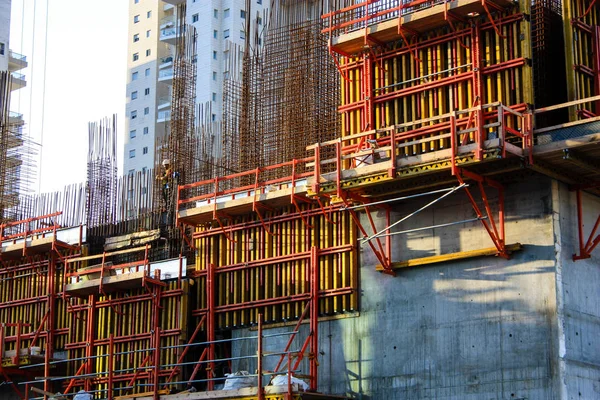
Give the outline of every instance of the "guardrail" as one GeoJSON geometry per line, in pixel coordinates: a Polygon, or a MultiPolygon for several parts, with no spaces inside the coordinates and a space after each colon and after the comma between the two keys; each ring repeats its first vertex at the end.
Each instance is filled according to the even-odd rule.
{"type": "Polygon", "coordinates": [[[307,150],[313,154],[305,158],[292,160],[288,162],[179,186],[177,203],[179,208],[189,207],[190,203],[202,202],[216,206],[217,199],[233,199],[236,195],[255,196],[283,187],[293,187],[298,179],[313,178],[313,192],[318,193],[323,182],[335,183],[340,192],[343,170],[355,169],[385,161],[389,162],[391,175],[396,167],[399,158],[440,150],[451,150],[448,155],[451,161],[452,172],[456,173],[457,161],[462,146],[462,153],[472,152],[476,160],[483,160],[486,140],[496,140],[495,144],[504,159],[510,154],[528,159],[532,163],[533,130],[531,113],[526,106],[508,107],[500,103],[492,103],[450,113],[344,137],[308,146],[307,150]]]}

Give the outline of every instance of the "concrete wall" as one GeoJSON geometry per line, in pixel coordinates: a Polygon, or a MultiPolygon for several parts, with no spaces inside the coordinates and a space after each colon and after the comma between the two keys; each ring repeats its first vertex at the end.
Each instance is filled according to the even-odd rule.
{"type": "MultiPolygon", "coordinates": [[[[375,272],[377,262],[370,249],[362,248],[360,258],[360,317],[321,322],[319,326],[320,354],[319,391],[335,394],[346,394],[358,399],[560,399],[557,331],[554,229],[552,199],[552,183],[547,178],[535,177],[521,183],[508,185],[506,192],[506,227],[508,243],[521,242],[526,248],[508,260],[489,257],[401,270],[395,278],[375,272]]],[[[394,261],[462,250],[491,247],[492,243],[478,222],[414,234],[394,237],[394,261]]],[[[464,195],[455,194],[396,229],[401,230],[471,218],[474,214],[464,195]]],[[[394,205],[394,221],[425,204],[426,199],[394,205]]],[[[281,351],[286,339],[270,340],[266,350],[281,351]]],[[[250,351],[253,345],[247,343],[235,353],[250,351]]],[[[254,364],[239,365],[253,371],[254,364]]],[[[383,227],[383,214],[376,221],[383,227]]],[[[495,201],[494,190],[488,194],[495,201]]],[[[236,335],[246,335],[250,333],[241,331],[236,335]]],[[[267,369],[273,366],[267,361],[267,369]]]]}
{"type": "Polygon", "coordinates": [[[0,43],[4,44],[3,49],[4,49],[3,54],[0,54],[0,71],[4,71],[8,70],[9,43],[10,31],[11,9],[11,0],[0,0],[0,43]]]}
{"type": "MultiPolygon", "coordinates": [[[[573,253],[578,253],[578,237],[575,193],[569,191],[565,185],[555,183],[553,187],[553,195],[557,260],[557,283],[560,375],[559,385],[563,399],[600,399],[600,303],[599,299],[600,267],[600,252],[596,250],[590,259],[572,262],[573,253]]],[[[585,238],[589,237],[590,232],[600,212],[600,199],[583,193],[584,230],[585,238]]]]}

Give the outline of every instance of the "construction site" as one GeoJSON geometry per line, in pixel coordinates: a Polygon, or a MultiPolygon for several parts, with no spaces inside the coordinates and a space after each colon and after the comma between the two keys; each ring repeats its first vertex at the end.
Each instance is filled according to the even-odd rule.
{"type": "Polygon", "coordinates": [[[90,123],[86,183],[74,183],[59,193],[19,196],[17,167],[31,158],[8,113],[10,74],[0,75],[0,399],[71,399],[83,390],[95,400],[258,399],[600,399],[600,175],[600,5],[594,0],[342,0],[272,1],[268,14],[252,13],[252,0],[246,0],[246,27],[263,27],[246,36],[244,51],[231,51],[232,72],[224,84],[222,123],[212,123],[205,108],[195,106],[196,31],[185,26],[186,1],[163,0],[176,7],[179,18],[168,134],[156,146],[156,169],[118,177],[115,116],[90,123]]]}

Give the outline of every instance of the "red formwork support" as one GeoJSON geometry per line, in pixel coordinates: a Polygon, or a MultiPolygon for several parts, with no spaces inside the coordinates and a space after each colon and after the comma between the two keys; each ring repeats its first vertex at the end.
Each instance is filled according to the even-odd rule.
{"type": "MultiPolygon", "coordinates": [[[[578,243],[578,253],[572,255],[573,261],[591,258],[591,254],[600,242],[600,233],[598,233],[598,229],[600,226],[600,212],[595,222],[587,239],[584,234],[584,226],[585,220],[583,214],[582,187],[574,188],[576,195],[577,219],[578,243]]],[[[600,187],[600,183],[598,183],[587,187],[600,187]]]]}

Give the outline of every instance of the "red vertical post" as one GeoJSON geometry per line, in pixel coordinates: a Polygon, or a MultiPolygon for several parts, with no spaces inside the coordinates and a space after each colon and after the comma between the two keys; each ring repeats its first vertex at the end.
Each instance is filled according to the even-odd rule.
{"type": "Polygon", "coordinates": [[[109,342],[108,365],[108,376],[107,395],[107,399],[112,400],[113,396],[113,367],[114,361],[113,363],[114,351],[114,335],[111,333],[109,337],[109,342]]]}
{"type": "Polygon", "coordinates": [[[475,24],[471,29],[472,49],[471,53],[472,57],[472,64],[473,94],[474,99],[479,99],[478,105],[478,109],[476,112],[476,119],[477,129],[475,133],[475,140],[477,147],[475,151],[475,156],[477,160],[481,160],[483,157],[483,150],[482,148],[484,139],[483,132],[484,119],[482,105],[484,101],[483,98],[483,92],[481,68],[481,49],[479,25],[475,24]]]}
{"type": "Polygon", "coordinates": [[[363,95],[364,96],[363,103],[363,123],[362,130],[366,131],[370,129],[375,129],[374,95],[374,91],[373,62],[371,54],[365,54],[363,60],[363,95]]]}
{"type": "MultiPolygon", "coordinates": [[[[207,378],[212,379],[214,374],[215,347],[214,341],[215,339],[215,300],[214,291],[215,279],[214,264],[210,263],[208,264],[207,285],[207,303],[208,307],[207,320],[207,338],[209,342],[208,349],[208,359],[209,361],[207,369],[207,378]]],[[[214,381],[210,379],[207,383],[207,387],[209,391],[214,390],[214,381]]]]}
{"type": "Polygon", "coordinates": [[[450,118],[451,126],[451,133],[450,131],[451,136],[450,140],[451,146],[451,173],[454,177],[457,173],[456,159],[457,151],[457,143],[458,137],[457,139],[456,124],[456,112],[454,112],[450,118]]]}
{"type": "Polygon", "coordinates": [[[161,334],[159,313],[160,309],[161,293],[161,288],[155,285],[153,289],[153,321],[152,321],[154,333],[154,346],[155,350],[154,357],[154,399],[158,400],[160,396],[158,390],[159,392],[160,365],[161,361],[160,357],[161,341],[161,334]]]}
{"type": "Polygon", "coordinates": [[[311,267],[311,298],[310,321],[310,333],[311,337],[310,344],[310,354],[309,358],[310,362],[309,370],[310,380],[310,390],[316,391],[318,386],[318,332],[319,299],[319,284],[320,280],[319,271],[319,250],[315,245],[311,249],[311,255],[310,259],[311,267]]]}
{"type": "MultiPolygon", "coordinates": [[[[87,323],[86,329],[87,343],[86,350],[85,373],[86,375],[90,374],[91,375],[93,371],[91,358],[94,354],[95,334],[95,314],[96,300],[94,295],[90,295],[88,298],[88,309],[86,321],[87,323]]],[[[91,389],[91,379],[88,377],[85,378],[84,390],[89,392],[91,389]]],[[[50,374],[49,367],[48,365],[48,374],[50,374]]]]}
{"type": "Polygon", "coordinates": [[[320,152],[320,145],[321,144],[317,143],[314,148],[314,179],[312,187],[312,191],[316,194],[320,191],[320,176],[321,174],[320,169],[321,165],[320,152]]]}
{"type": "Polygon", "coordinates": [[[258,318],[257,355],[257,376],[258,400],[264,400],[264,394],[262,382],[263,374],[263,361],[262,357],[263,353],[263,331],[262,322],[263,316],[259,313],[258,318]]]}
{"type": "MultiPolygon", "coordinates": [[[[48,315],[45,322],[46,326],[46,346],[44,358],[44,368],[45,376],[51,376],[50,366],[50,362],[54,351],[53,347],[54,337],[55,305],[56,299],[55,287],[56,265],[56,255],[52,252],[49,258],[47,283],[48,305],[48,315]]],[[[51,388],[49,380],[44,380],[44,390],[49,392],[51,388]]]]}

